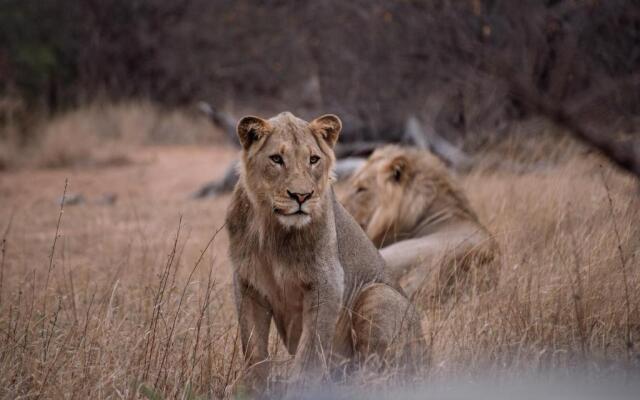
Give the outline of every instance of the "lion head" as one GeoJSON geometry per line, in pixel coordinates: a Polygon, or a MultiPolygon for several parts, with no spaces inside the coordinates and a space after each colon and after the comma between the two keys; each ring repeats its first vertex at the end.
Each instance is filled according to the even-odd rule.
{"type": "Polygon", "coordinates": [[[336,115],[325,115],[310,122],[297,118],[290,113],[285,112],[267,120],[251,116],[242,118],[238,124],[237,131],[242,147],[241,181],[253,206],[262,214],[270,218],[275,217],[280,224],[289,228],[302,228],[322,215],[327,198],[326,193],[330,186],[330,177],[335,160],[333,149],[341,130],[341,121],[336,115]]]}
{"type": "Polygon", "coordinates": [[[401,240],[421,236],[425,230],[438,224],[456,217],[477,219],[464,195],[455,183],[442,162],[428,151],[389,145],[375,151],[360,170],[349,180],[347,190],[341,198],[341,202],[377,246],[382,247],[401,240]]]}

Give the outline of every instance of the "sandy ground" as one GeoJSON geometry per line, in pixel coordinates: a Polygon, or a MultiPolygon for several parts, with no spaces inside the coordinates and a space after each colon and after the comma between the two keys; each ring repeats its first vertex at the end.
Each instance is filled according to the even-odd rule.
{"type": "MultiPolygon", "coordinates": [[[[67,180],[67,200],[60,226],[60,240],[65,244],[61,248],[59,242],[56,252],[66,251],[66,259],[71,267],[96,262],[89,260],[95,253],[107,255],[106,245],[121,252],[127,241],[134,249],[141,246],[151,251],[165,249],[159,252],[162,256],[171,249],[171,241],[182,217],[182,236],[194,250],[204,246],[214,231],[223,225],[228,196],[198,200],[191,199],[190,195],[205,183],[222,176],[227,166],[238,154],[232,147],[192,146],[145,147],[130,156],[132,162],[123,166],[77,169],[34,169],[0,174],[0,229],[7,232],[7,264],[4,271],[5,279],[17,278],[30,269],[30,263],[47,264],[60,210],[59,204],[67,180]],[[79,204],[71,204],[79,194],[85,199],[79,204]],[[105,198],[115,196],[114,204],[105,204],[105,198]]],[[[226,266],[226,239],[224,229],[211,247],[221,264],[226,266]]]]}

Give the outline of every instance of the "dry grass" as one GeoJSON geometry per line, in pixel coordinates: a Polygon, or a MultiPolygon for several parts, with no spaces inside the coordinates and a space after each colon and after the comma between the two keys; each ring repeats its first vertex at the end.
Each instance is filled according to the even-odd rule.
{"type": "MultiPolygon", "coordinates": [[[[241,367],[234,310],[231,302],[230,269],[226,254],[227,237],[220,229],[228,198],[198,202],[187,199],[190,189],[220,173],[234,154],[229,149],[155,148],[146,163],[89,170],[27,171],[0,175],[2,258],[0,262],[0,397],[5,398],[223,398],[226,387],[234,381],[241,367]],[[88,204],[62,209],[53,200],[62,193],[66,176],[69,180],[68,192],[98,193],[102,190],[117,190],[122,200],[112,207],[88,204]]],[[[637,368],[640,345],[640,271],[638,267],[640,239],[638,184],[592,156],[572,154],[565,162],[540,172],[517,174],[479,169],[462,180],[482,219],[498,234],[504,256],[499,287],[493,292],[427,312],[424,321],[425,334],[432,347],[431,362],[422,373],[426,381],[449,377],[510,376],[577,366],[590,375],[604,375],[637,368]]],[[[388,383],[372,375],[350,383],[383,387],[388,383]]]]}

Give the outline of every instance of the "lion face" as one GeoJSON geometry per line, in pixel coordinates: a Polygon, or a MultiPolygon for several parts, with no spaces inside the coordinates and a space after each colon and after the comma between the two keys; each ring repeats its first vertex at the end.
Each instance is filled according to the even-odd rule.
{"type": "Polygon", "coordinates": [[[410,236],[411,231],[424,216],[434,199],[437,192],[437,180],[433,177],[443,173],[441,163],[434,156],[427,152],[401,148],[397,146],[386,146],[375,151],[360,170],[349,180],[347,192],[342,195],[341,202],[377,246],[382,247],[410,236]]]}
{"type": "Polygon", "coordinates": [[[347,210],[366,233],[366,231],[372,216],[379,205],[380,198],[377,185],[377,176],[379,172],[380,162],[369,159],[366,163],[357,173],[352,176],[348,182],[348,188],[341,198],[341,202],[347,210]]]}
{"type": "Polygon", "coordinates": [[[316,119],[309,123],[286,112],[266,121],[256,117],[245,117],[239,123],[237,130],[243,149],[242,178],[249,197],[253,205],[269,218],[274,218],[282,225],[288,228],[302,228],[322,215],[327,199],[326,193],[330,185],[330,174],[335,161],[333,149],[341,129],[341,123],[338,117],[331,115],[326,115],[316,119]]]}

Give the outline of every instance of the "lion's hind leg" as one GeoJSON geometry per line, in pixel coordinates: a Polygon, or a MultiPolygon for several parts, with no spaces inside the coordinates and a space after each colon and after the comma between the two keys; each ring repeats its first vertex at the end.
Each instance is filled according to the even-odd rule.
{"type": "Polygon", "coordinates": [[[364,288],[353,304],[352,325],[354,336],[354,346],[360,362],[363,367],[388,368],[396,369],[400,372],[414,372],[424,364],[426,347],[419,316],[412,304],[404,296],[387,284],[377,283],[364,288]]]}

